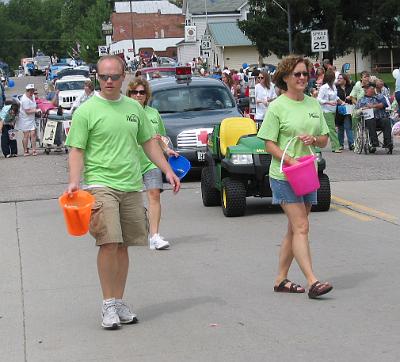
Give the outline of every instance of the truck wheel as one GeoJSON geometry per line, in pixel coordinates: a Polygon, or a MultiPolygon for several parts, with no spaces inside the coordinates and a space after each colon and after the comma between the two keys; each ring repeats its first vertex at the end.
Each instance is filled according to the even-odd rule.
{"type": "Polygon", "coordinates": [[[245,212],[246,206],[246,190],[245,186],[242,182],[230,179],[231,178],[224,178],[222,181],[221,199],[222,207],[224,215],[228,217],[243,216],[245,212]]]}
{"type": "Polygon", "coordinates": [[[202,168],[201,177],[201,189],[203,205],[207,207],[210,206],[217,206],[221,205],[221,198],[219,190],[215,186],[212,173],[212,170],[210,166],[202,168]]]}
{"type": "Polygon", "coordinates": [[[318,204],[312,206],[312,211],[327,211],[330,209],[331,199],[331,193],[329,177],[325,174],[319,174],[320,187],[317,192],[317,196],[318,204]]]}

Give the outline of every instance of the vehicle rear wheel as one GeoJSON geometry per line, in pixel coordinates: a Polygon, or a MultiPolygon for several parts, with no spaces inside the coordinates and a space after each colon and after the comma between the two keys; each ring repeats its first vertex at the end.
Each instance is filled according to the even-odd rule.
{"type": "Polygon", "coordinates": [[[331,193],[329,177],[325,174],[319,174],[320,187],[317,192],[317,196],[318,204],[312,206],[312,211],[327,211],[330,209],[331,199],[331,193]]]}
{"type": "Polygon", "coordinates": [[[224,215],[228,217],[232,217],[243,216],[245,212],[246,206],[246,190],[245,186],[242,182],[229,178],[225,178],[222,180],[221,201],[222,207],[224,215]]]}
{"type": "Polygon", "coordinates": [[[212,170],[210,166],[207,166],[202,169],[201,176],[201,189],[203,205],[207,207],[210,206],[217,206],[221,205],[221,198],[219,190],[215,186],[212,170]]]}

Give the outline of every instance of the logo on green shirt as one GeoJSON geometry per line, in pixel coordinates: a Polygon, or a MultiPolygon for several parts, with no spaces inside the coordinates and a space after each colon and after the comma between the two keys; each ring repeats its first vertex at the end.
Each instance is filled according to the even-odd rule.
{"type": "Polygon", "coordinates": [[[137,115],[135,114],[130,114],[132,115],[128,115],[126,116],[127,120],[127,121],[131,122],[138,123],[139,119],[137,115]]]}
{"type": "Polygon", "coordinates": [[[319,114],[312,112],[313,113],[309,113],[309,118],[319,119],[320,118],[319,114]]]}

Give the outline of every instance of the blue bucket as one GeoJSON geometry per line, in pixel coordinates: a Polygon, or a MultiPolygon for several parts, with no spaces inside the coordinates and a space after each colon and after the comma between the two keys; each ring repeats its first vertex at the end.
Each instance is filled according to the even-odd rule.
{"type": "Polygon", "coordinates": [[[337,108],[339,114],[342,115],[346,115],[347,113],[346,106],[344,105],[338,105],[337,108]]]}
{"type": "Polygon", "coordinates": [[[191,164],[189,160],[182,156],[174,157],[176,156],[173,156],[169,157],[168,161],[175,174],[181,179],[188,173],[191,168],[191,164]]]}

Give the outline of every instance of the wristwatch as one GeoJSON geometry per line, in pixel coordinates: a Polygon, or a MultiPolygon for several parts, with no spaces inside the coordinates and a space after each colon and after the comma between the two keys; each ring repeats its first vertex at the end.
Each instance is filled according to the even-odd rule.
{"type": "Polygon", "coordinates": [[[317,141],[317,137],[313,136],[313,140],[312,144],[315,145],[317,141]]]}

